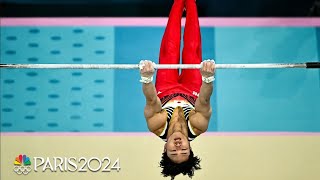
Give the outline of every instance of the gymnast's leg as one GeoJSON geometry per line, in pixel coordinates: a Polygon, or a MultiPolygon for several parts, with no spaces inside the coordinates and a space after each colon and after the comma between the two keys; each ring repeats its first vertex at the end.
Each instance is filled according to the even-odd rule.
{"type": "MultiPolygon", "coordinates": [[[[159,64],[179,64],[180,60],[180,51],[181,29],[181,20],[183,12],[184,6],[184,0],[175,0],[171,9],[171,10],[166,28],[161,44],[160,51],[159,64]]],[[[178,84],[179,70],[177,69],[159,69],[157,72],[156,84],[156,88],[158,92],[171,85],[178,84]]]]}
{"type": "MultiPolygon", "coordinates": [[[[200,64],[202,60],[201,36],[200,31],[197,8],[195,0],[186,0],[186,23],[184,33],[184,46],[182,56],[182,60],[183,64],[200,64]]],[[[200,70],[196,69],[183,69],[180,78],[180,83],[187,88],[198,93],[199,93],[202,82],[200,70]]]]}

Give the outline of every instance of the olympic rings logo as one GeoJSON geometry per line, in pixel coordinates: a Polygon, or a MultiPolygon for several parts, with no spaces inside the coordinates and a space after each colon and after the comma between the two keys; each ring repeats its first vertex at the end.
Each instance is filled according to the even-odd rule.
{"type": "Polygon", "coordinates": [[[26,175],[33,170],[31,168],[30,166],[14,166],[13,171],[14,169],[14,173],[15,172],[19,175],[23,174],[26,175]]]}

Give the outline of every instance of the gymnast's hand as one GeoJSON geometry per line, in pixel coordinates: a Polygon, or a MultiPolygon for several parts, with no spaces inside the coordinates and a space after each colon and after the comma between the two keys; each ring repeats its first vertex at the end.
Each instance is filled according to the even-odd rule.
{"type": "Polygon", "coordinates": [[[141,60],[139,64],[140,72],[141,77],[144,77],[149,78],[153,76],[155,71],[155,67],[154,69],[155,63],[151,62],[153,61],[145,60],[141,60]]]}
{"type": "Polygon", "coordinates": [[[213,77],[215,73],[215,61],[213,60],[206,60],[202,62],[201,61],[201,66],[200,71],[202,76],[206,78],[211,77],[213,77]]]}

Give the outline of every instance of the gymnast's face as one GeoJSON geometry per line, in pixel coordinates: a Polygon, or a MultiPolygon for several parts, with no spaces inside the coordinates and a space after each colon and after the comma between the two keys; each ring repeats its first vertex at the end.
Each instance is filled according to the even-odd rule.
{"type": "Polygon", "coordinates": [[[177,164],[184,162],[188,160],[190,153],[190,144],[186,136],[184,135],[180,132],[175,132],[169,137],[167,142],[165,145],[165,149],[168,156],[174,163],[179,163],[177,164]]]}

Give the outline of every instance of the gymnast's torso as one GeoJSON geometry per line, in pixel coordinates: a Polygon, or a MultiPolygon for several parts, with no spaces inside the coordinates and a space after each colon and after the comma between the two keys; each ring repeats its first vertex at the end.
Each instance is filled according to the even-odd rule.
{"type": "Polygon", "coordinates": [[[190,141],[194,140],[197,136],[198,133],[196,129],[192,127],[190,120],[190,115],[194,114],[195,113],[194,102],[192,98],[191,99],[187,97],[187,95],[177,93],[171,95],[170,99],[167,98],[169,97],[163,98],[161,98],[162,106],[162,112],[166,112],[167,118],[165,122],[165,125],[159,130],[157,134],[162,140],[167,141],[168,130],[169,128],[172,116],[175,110],[180,107],[183,111],[184,116],[185,120],[185,124],[187,128],[188,132],[188,140],[190,141]]]}

